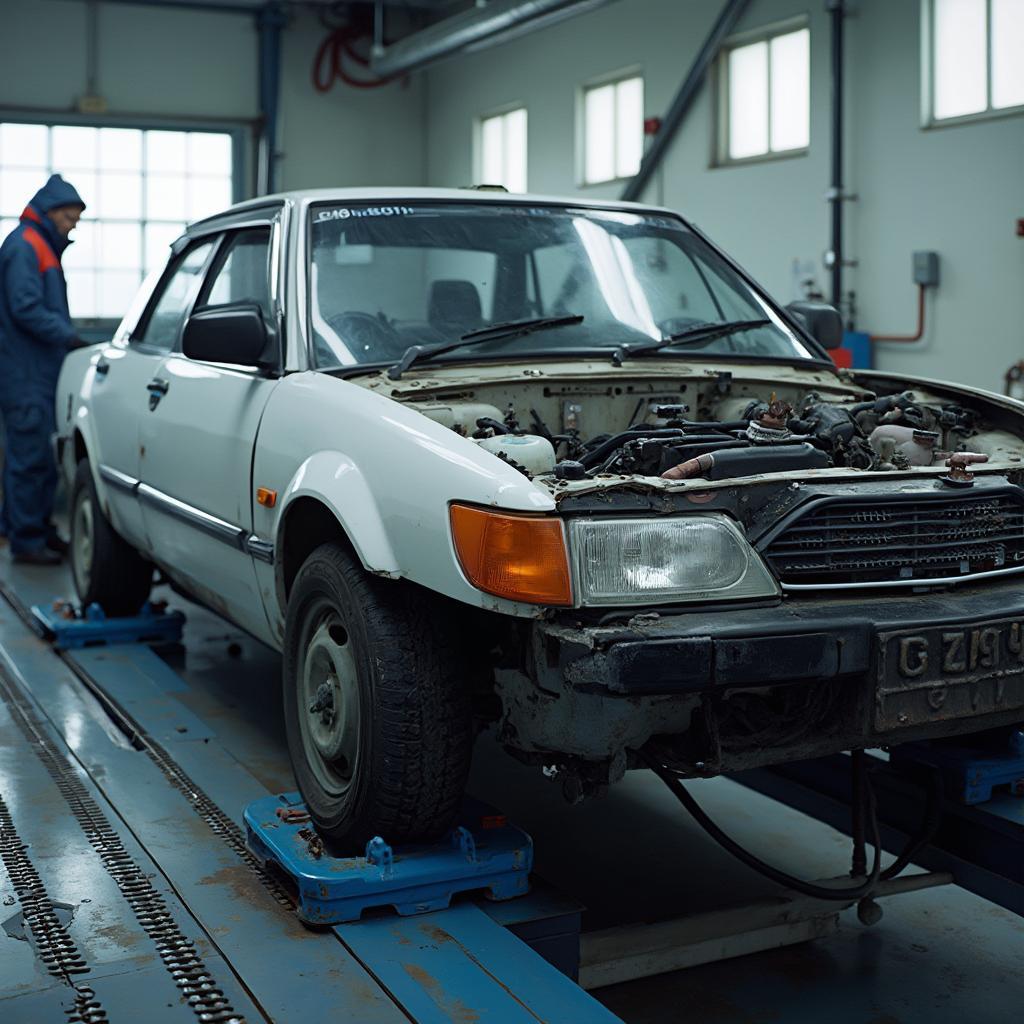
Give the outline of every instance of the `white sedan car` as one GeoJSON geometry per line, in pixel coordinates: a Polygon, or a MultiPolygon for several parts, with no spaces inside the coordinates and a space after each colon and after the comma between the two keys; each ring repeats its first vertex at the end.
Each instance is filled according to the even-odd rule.
{"type": "Polygon", "coordinates": [[[644,762],[696,777],[833,752],[990,728],[1019,720],[1024,706],[1024,502],[1020,406],[995,395],[890,375],[837,371],[827,356],[842,332],[835,310],[809,303],[782,308],[693,226],[666,209],[463,190],[312,191],[250,201],[190,227],[108,343],[69,355],[58,386],[58,446],[71,485],[72,564],[79,597],[121,615],[138,609],[158,567],[175,586],[283,653],[283,709],[297,782],[320,829],[352,847],[379,833],[392,842],[440,834],[458,813],[476,729],[492,725],[508,751],[559,779],[570,800],[598,791],[644,762]]]}

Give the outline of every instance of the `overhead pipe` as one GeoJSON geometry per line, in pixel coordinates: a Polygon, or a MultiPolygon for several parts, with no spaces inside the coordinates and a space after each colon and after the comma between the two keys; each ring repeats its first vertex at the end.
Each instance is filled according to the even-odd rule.
{"type": "Polygon", "coordinates": [[[701,87],[711,65],[726,38],[733,30],[748,5],[749,0],[727,0],[679,88],[636,174],[627,184],[620,197],[626,201],[638,200],[663,158],[689,111],[701,87]]]}
{"type": "Polygon", "coordinates": [[[380,78],[390,78],[416,70],[458,53],[475,51],[603,6],[613,0],[495,0],[487,4],[445,19],[374,53],[371,58],[371,70],[380,78]]]}

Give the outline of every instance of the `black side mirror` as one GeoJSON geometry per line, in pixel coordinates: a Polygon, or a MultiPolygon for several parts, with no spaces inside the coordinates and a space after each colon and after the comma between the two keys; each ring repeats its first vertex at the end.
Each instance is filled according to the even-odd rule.
{"type": "Polygon", "coordinates": [[[183,337],[183,354],[190,359],[238,365],[267,367],[273,360],[268,358],[271,338],[259,304],[246,302],[220,306],[200,308],[190,316],[185,326],[183,337]]]}
{"type": "Polygon", "coordinates": [[[826,303],[806,301],[792,302],[786,307],[787,311],[805,327],[809,334],[827,350],[833,350],[841,347],[843,339],[843,327],[841,315],[834,307],[826,303]]]}

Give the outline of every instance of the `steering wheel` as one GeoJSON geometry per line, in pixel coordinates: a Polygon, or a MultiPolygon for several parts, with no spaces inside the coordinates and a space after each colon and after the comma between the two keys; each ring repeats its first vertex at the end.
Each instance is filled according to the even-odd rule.
{"type": "Polygon", "coordinates": [[[399,355],[404,351],[406,345],[383,313],[373,314],[362,311],[346,311],[326,318],[326,322],[337,334],[359,361],[372,361],[377,358],[399,355]]]}

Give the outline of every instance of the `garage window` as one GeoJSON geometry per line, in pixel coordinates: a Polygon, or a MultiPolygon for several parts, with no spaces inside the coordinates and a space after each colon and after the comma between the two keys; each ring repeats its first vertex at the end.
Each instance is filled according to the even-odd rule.
{"type": "Polygon", "coordinates": [[[930,71],[930,110],[926,112],[931,123],[1024,108],[1024,3],[1019,0],[931,0],[928,11],[926,66],[930,71]]]}
{"type": "Polygon", "coordinates": [[[479,179],[481,184],[502,185],[511,192],[521,193],[527,191],[527,110],[521,107],[481,119],[479,127],[479,179]]]}
{"type": "Polygon", "coordinates": [[[633,75],[612,81],[585,87],[582,98],[583,170],[583,184],[594,184],[633,177],[639,169],[643,150],[643,111],[644,101],[643,78],[633,75]]]}
{"type": "Polygon", "coordinates": [[[63,261],[68,285],[70,310],[76,319],[117,319],[125,312],[145,273],[166,263],[169,243],[181,234],[186,223],[221,210],[233,201],[233,141],[231,133],[0,122],[0,235],[13,230],[26,204],[51,173],[61,173],[79,192],[88,205],[63,261]]]}
{"type": "Polygon", "coordinates": [[[810,33],[807,27],[790,27],[766,32],[754,38],[747,37],[724,48],[719,65],[719,161],[723,163],[798,153],[807,150],[809,143],[810,107],[810,33]]]}

